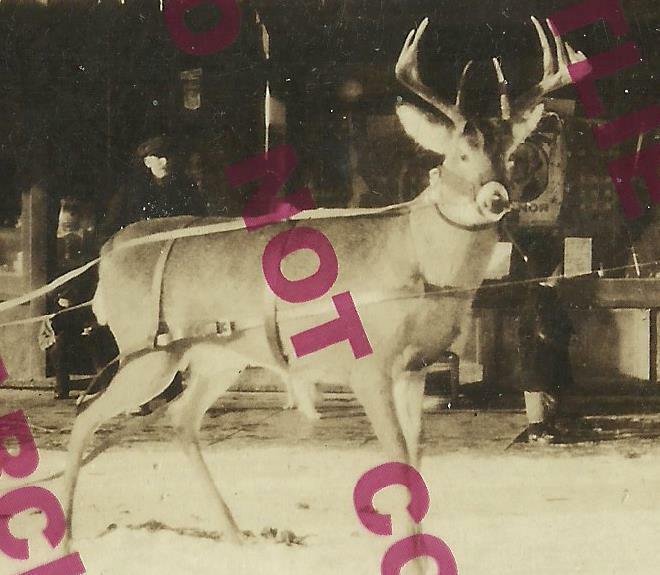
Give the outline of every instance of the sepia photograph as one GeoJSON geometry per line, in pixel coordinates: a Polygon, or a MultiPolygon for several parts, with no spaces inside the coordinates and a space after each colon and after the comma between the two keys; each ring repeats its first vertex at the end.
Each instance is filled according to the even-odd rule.
{"type": "Polygon", "coordinates": [[[658,102],[660,8],[649,0],[0,0],[0,573],[8,575],[310,575],[654,575],[659,572],[660,496],[660,326],[660,106],[658,102]]]}

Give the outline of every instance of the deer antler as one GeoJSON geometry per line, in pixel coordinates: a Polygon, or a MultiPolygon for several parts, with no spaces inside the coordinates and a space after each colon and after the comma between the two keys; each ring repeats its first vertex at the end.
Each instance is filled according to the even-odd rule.
{"type": "Polygon", "coordinates": [[[500,106],[501,118],[506,121],[510,119],[511,115],[511,107],[508,92],[508,83],[505,78],[499,61],[497,58],[493,58],[492,60],[496,73],[500,95],[500,106]]]}
{"type": "Polygon", "coordinates": [[[523,114],[536,106],[541,100],[544,95],[571,84],[572,80],[568,69],[569,65],[585,60],[586,56],[581,51],[577,52],[556,33],[548,20],[546,21],[552,33],[555,46],[556,58],[552,53],[546,33],[537,18],[532,15],[531,19],[537,32],[543,53],[543,76],[540,82],[529,92],[519,99],[516,106],[518,113],[523,114]]]}
{"type": "Polygon", "coordinates": [[[410,31],[405,41],[395,67],[395,74],[400,83],[430,104],[442,114],[448,124],[452,126],[461,127],[466,122],[457,105],[448,104],[442,101],[433,93],[431,89],[422,82],[418,62],[418,48],[419,42],[429,22],[427,16],[422,22],[418,28],[410,31]]]}
{"type": "Polygon", "coordinates": [[[470,59],[464,67],[458,83],[457,93],[456,98],[455,105],[456,109],[461,110],[462,102],[462,98],[468,72],[474,61],[470,59]]]}

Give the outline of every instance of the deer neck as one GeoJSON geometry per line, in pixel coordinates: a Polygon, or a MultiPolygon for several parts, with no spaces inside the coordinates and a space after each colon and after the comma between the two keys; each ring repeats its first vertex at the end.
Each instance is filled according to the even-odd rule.
{"type": "Polygon", "coordinates": [[[410,214],[410,227],[420,274],[426,283],[442,287],[452,287],[477,288],[483,280],[486,268],[497,241],[496,225],[478,226],[472,228],[457,224],[444,215],[439,204],[435,202],[424,201],[415,205],[410,214]]]}

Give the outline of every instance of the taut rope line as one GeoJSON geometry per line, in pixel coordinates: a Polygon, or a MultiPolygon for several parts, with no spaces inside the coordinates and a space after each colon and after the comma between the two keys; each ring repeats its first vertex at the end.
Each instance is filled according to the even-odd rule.
{"type": "MultiPolygon", "coordinates": [[[[79,276],[98,264],[102,258],[113,252],[151,243],[155,243],[189,237],[209,235],[216,233],[245,229],[245,225],[242,219],[238,218],[218,223],[179,228],[131,239],[117,246],[112,245],[112,250],[101,254],[101,256],[59,277],[42,287],[10,300],[0,303],[0,313],[14,308],[46,295],[79,276]]],[[[352,213],[343,213],[343,217],[351,217],[363,215],[370,216],[378,215],[412,207],[410,202],[379,208],[360,208],[349,211],[352,213]]],[[[293,216],[292,220],[304,220],[340,217],[332,214],[344,210],[320,208],[311,212],[302,212],[293,216]]]]}
{"type": "Polygon", "coordinates": [[[68,272],[45,285],[28,293],[13,299],[0,303],[0,313],[17,307],[40,297],[44,296],[86,272],[89,269],[97,265],[101,258],[99,257],[84,265],[68,272]]]}

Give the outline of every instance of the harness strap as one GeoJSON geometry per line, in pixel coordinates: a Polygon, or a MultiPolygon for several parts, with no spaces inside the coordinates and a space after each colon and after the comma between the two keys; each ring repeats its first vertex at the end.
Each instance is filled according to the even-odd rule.
{"type": "MultiPolygon", "coordinates": [[[[285,367],[289,365],[289,358],[285,351],[282,339],[278,318],[278,313],[277,300],[274,294],[267,285],[264,285],[265,293],[264,298],[265,306],[265,315],[264,324],[267,341],[272,355],[274,359],[285,367]]],[[[289,227],[289,231],[293,229],[297,226],[297,221],[289,220],[287,223],[289,227]]]]}
{"type": "Polygon", "coordinates": [[[266,287],[266,291],[271,297],[266,296],[266,305],[270,308],[266,314],[264,325],[267,339],[270,350],[274,358],[286,366],[289,364],[289,358],[285,351],[282,339],[278,318],[278,311],[276,301],[273,295],[266,287]]]}
{"type": "MultiPolygon", "coordinates": [[[[238,322],[227,320],[201,322],[190,326],[183,336],[176,338],[170,336],[169,340],[157,345],[158,349],[183,354],[185,350],[195,344],[220,338],[228,340],[237,335],[256,329],[266,329],[275,360],[281,357],[286,365],[290,362],[282,343],[280,325],[282,320],[310,317],[327,312],[327,305],[319,303],[310,309],[300,310],[287,310],[279,314],[275,307],[265,320],[262,315],[248,318],[238,322]]],[[[471,297],[470,290],[452,287],[441,287],[423,282],[422,291],[416,292],[409,290],[387,291],[371,291],[353,295],[357,306],[376,305],[397,300],[404,300],[414,298],[445,298],[462,299],[471,297]]],[[[123,365],[154,351],[154,346],[124,351],[103,368],[102,373],[106,374],[117,365],[123,365]]],[[[86,400],[82,395],[78,403],[86,403],[94,398],[86,400]]]]}
{"type": "MultiPolygon", "coordinates": [[[[155,309],[152,317],[156,318],[156,323],[152,330],[154,334],[153,343],[153,347],[158,347],[170,343],[173,339],[163,315],[163,299],[165,270],[174,244],[179,237],[171,237],[165,241],[158,259],[155,266],[152,281],[152,292],[154,295],[152,302],[155,309]]],[[[178,229],[183,229],[190,228],[198,220],[195,218],[178,229]]]]}
{"type": "Polygon", "coordinates": [[[164,243],[159,256],[156,262],[152,279],[152,316],[155,323],[152,328],[152,332],[154,333],[153,346],[157,347],[164,344],[166,339],[171,338],[168,328],[163,316],[163,299],[164,275],[167,263],[173,246],[176,239],[170,239],[164,243]]]}

